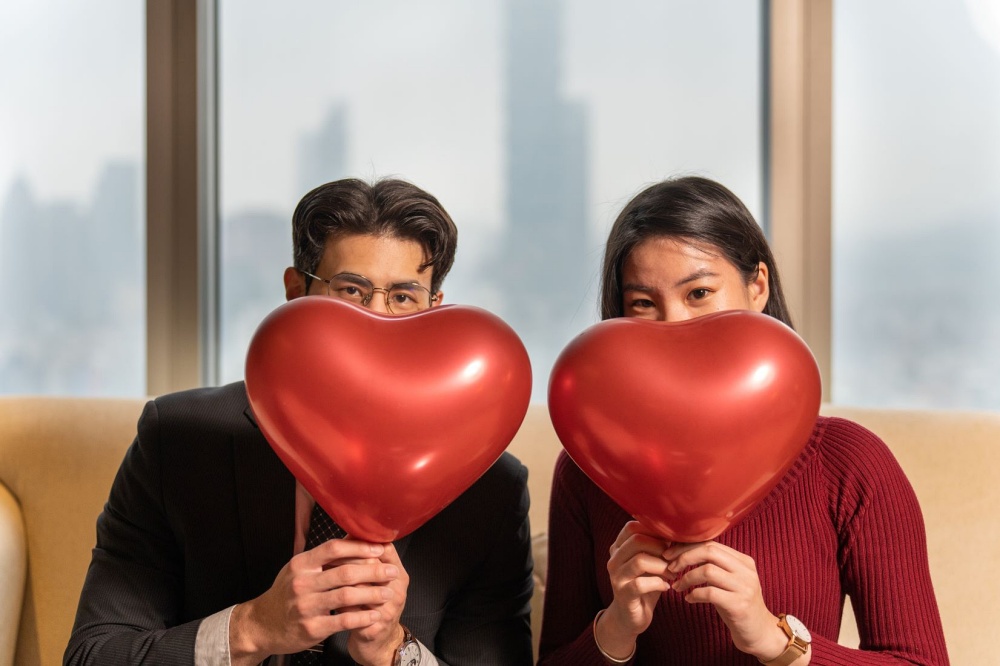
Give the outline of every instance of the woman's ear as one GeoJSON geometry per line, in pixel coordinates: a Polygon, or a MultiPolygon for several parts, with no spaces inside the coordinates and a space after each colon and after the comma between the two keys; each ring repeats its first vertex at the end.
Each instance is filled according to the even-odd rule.
{"type": "Polygon", "coordinates": [[[762,313],[769,299],[769,270],[767,266],[764,262],[759,262],[756,277],[747,285],[748,299],[752,310],[762,313]]]}
{"type": "Polygon", "coordinates": [[[288,267],[285,271],[283,277],[285,288],[286,300],[288,301],[306,294],[305,277],[302,273],[293,267],[288,267]]]}

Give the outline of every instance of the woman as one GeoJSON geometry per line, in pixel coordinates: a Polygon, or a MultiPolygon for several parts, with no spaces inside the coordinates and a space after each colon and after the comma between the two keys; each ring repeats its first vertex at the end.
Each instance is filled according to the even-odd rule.
{"type": "MultiPolygon", "coordinates": [[[[539,664],[795,664],[948,664],[942,628],[929,575],[923,520],[912,488],[886,446],[874,434],[847,420],[820,417],[803,452],[769,495],[744,518],[712,542],[673,545],[648,532],[598,489],[563,452],[555,467],[550,514],[549,564],[539,664]],[[862,650],[836,645],[845,594],[850,596],[857,616],[862,650]]],[[[602,278],[602,318],[628,316],[678,322],[720,310],[745,309],[766,313],[791,326],[774,260],[763,234],[743,204],[725,187],[704,178],[688,177],[657,183],[637,195],[618,216],[607,243],[602,278]]]]}

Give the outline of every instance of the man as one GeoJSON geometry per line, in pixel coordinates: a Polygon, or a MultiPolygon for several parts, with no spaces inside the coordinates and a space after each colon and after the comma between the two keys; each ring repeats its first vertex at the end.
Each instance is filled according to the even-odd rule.
{"type": "MultiPolygon", "coordinates": [[[[321,527],[337,530],[279,460],[255,425],[242,382],[218,388],[192,390],[160,397],[147,405],[97,525],[97,540],[64,662],[68,664],[259,664],[355,664],[378,666],[446,664],[531,664],[529,605],[532,588],[526,469],[506,453],[479,481],[420,529],[393,544],[371,544],[349,538],[317,539],[321,527]]],[[[453,262],[458,232],[436,198],[405,182],[386,179],[371,185],[352,179],[326,184],[305,195],[293,214],[294,266],[284,272],[286,298],[326,294],[354,301],[377,311],[395,315],[441,304],[441,285],[453,262]]],[[[358,414],[356,418],[379,418],[379,414],[358,414]]]]}

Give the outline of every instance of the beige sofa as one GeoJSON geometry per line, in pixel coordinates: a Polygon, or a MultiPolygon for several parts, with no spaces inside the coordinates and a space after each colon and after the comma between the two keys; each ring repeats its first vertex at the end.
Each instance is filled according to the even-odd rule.
{"type": "MultiPolygon", "coordinates": [[[[77,600],[94,541],[94,525],[118,465],[133,436],[142,401],[68,398],[0,397],[0,666],[13,663],[23,666],[58,665],[72,625],[77,600]]],[[[1000,505],[1000,413],[871,411],[826,407],[825,413],[844,415],[870,427],[887,441],[907,472],[922,503],[928,530],[931,565],[952,659],[955,664],[984,663],[994,652],[992,633],[1000,618],[1000,520],[994,516],[1000,505]]],[[[533,406],[510,449],[530,467],[531,519],[535,535],[540,588],[533,618],[537,633],[545,560],[545,543],[550,475],[559,446],[543,406],[533,406]]],[[[840,639],[847,644],[857,640],[849,620],[840,639]]]]}

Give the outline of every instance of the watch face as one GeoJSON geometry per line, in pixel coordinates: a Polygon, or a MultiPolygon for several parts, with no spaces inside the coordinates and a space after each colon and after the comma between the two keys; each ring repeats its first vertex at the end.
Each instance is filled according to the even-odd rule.
{"type": "Polygon", "coordinates": [[[400,666],[419,666],[421,655],[419,644],[412,640],[401,648],[399,654],[400,657],[399,662],[400,666]]]}
{"type": "Polygon", "coordinates": [[[785,620],[787,624],[792,631],[794,636],[801,639],[806,642],[811,642],[811,634],[802,622],[793,616],[786,614],[785,616],[785,620]]]}

